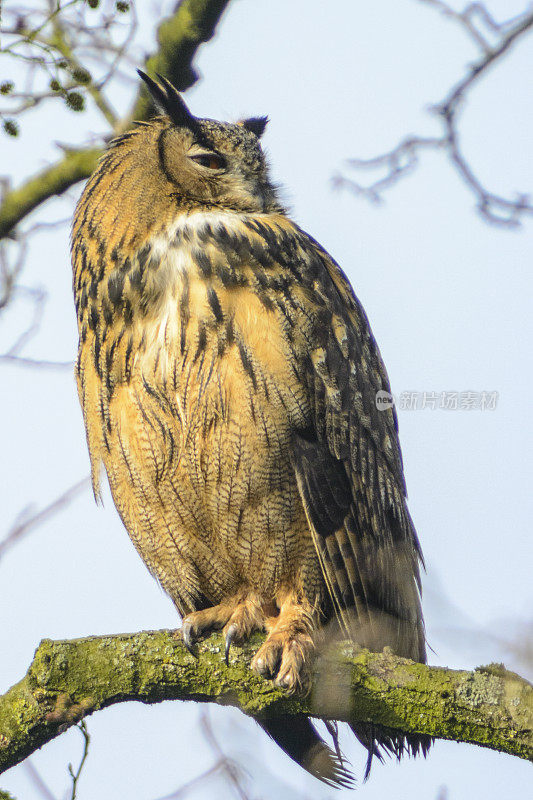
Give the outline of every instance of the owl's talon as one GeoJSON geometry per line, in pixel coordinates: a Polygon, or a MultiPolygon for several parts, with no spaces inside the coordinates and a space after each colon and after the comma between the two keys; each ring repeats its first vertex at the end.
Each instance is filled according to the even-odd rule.
{"type": "Polygon", "coordinates": [[[268,646],[263,645],[252,660],[251,666],[254,671],[263,677],[269,679],[274,678],[279,668],[281,661],[281,650],[276,646],[270,646],[270,642],[268,646]]]}
{"type": "Polygon", "coordinates": [[[241,642],[247,638],[253,630],[259,630],[263,628],[264,615],[255,595],[245,595],[241,593],[217,605],[189,613],[182,621],[182,637],[184,644],[193,656],[198,657],[196,650],[193,646],[197,640],[209,634],[213,631],[223,629],[225,640],[225,660],[228,667],[231,645],[237,642],[241,642]]]}
{"type": "Polygon", "coordinates": [[[193,627],[190,622],[184,622],[181,629],[182,635],[182,639],[185,646],[189,652],[194,658],[198,659],[198,654],[194,646],[195,642],[195,638],[192,633],[193,627]]]}
{"type": "Polygon", "coordinates": [[[266,677],[265,673],[266,669],[266,666],[263,659],[259,658],[260,659],[256,659],[254,664],[254,668],[257,673],[266,677]]]}
{"type": "Polygon", "coordinates": [[[278,677],[274,680],[275,685],[282,689],[288,690],[292,688],[293,683],[289,674],[285,674],[284,676],[278,677]]]}
{"type": "Polygon", "coordinates": [[[304,672],[296,672],[293,667],[284,672],[280,672],[274,681],[276,686],[284,690],[289,694],[294,694],[299,691],[305,693],[306,695],[310,688],[310,677],[304,672]]]}
{"type": "Polygon", "coordinates": [[[311,687],[311,677],[310,666],[312,662],[315,648],[312,635],[312,610],[290,599],[281,609],[280,613],[269,626],[269,635],[252,659],[251,668],[264,677],[273,679],[276,686],[291,694],[298,692],[307,693],[311,687]]]}
{"type": "Polygon", "coordinates": [[[230,649],[232,644],[237,637],[238,629],[237,625],[233,624],[229,626],[226,632],[225,641],[225,661],[227,666],[229,666],[229,659],[230,649]]]}

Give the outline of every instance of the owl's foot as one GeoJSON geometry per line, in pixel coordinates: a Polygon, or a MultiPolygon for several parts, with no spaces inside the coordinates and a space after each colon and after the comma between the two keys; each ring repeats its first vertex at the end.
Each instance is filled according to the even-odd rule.
{"type": "Polygon", "coordinates": [[[269,635],[254,657],[251,664],[252,669],[264,677],[275,678],[275,684],[292,694],[298,692],[308,693],[311,686],[311,668],[314,655],[315,645],[311,634],[314,628],[312,608],[290,599],[281,605],[279,616],[268,621],[269,635]]]}
{"type": "Polygon", "coordinates": [[[193,612],[185,617],[182,624],[182,637],[185,645],[194,656],[194,643],[203,636],[213,631],[222,629],[225,636],[225,655],[226,663],[229,664],[230,645],[241,643],[247,639],[254,631],[264,630],[266,617],[264,608],[255,594],[245,595],[238,595],[210,608],[199,611],[193,612]]]}
{"type": "Polygon", "coordinates": [[[194,656],[194,645],[199,639],[213,631],[223,629],[225,637],[225,658],[228,665],[231,645],[242,643],[255,631],[268,630],[269,635],[251,662],[252,669],[262,676],[275,679],[275,684],[291,693],[309,691],[311,684],[311,668],[314,656],[315,646],[312,634],[315,627],[313,609],[309,604],[300,602],[291,594],[281,602],[279,614],[272,617],[275,610],[271,603],[266,603],[254,594],[239,594],[212,607],[191,613],[182,620],[182,637],[185,645],[194,656]]]}

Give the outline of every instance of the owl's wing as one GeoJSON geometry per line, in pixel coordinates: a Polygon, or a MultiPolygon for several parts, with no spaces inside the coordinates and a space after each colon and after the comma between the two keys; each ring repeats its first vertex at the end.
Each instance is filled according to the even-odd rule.
{"type": "Polygon", "coordinates": [[[390,392],[388,378],[366,316],[347,279],[338,266],[318,244],[306,235],[303,250],[315,277],[309,289],[311,302],[317,310],[316,335],[309,347],[306,367],[307,381],[313,412],[313,424],[309,430],[298,432],[294,438],[293,461],[299,489],[334,611],[345,633],[355,641],[373,650],[389,646],[399,655],[425,662],[425,642],[419,594],[419,567],[422,557],[416,533],[406,505],[406,496],[396,414],[393,407],[378,409],[375,396],[379,391],[390,392]]]}

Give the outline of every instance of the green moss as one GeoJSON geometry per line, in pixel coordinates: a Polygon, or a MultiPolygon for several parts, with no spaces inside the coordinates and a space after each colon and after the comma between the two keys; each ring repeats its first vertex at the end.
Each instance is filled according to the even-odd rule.
{"type": "MultiPolygon", "coordinates": [[[[158,51],[146,61],[144,69],[153,77],[158,73],[168,78],[181,92],[193,86],[198,77],[191,64],[198,47],[212,37],[216,26],[229,0],[182,0],[175,14],[162,22],[157,31],[158,51]]],[[[146,119],[153,114],[155,109],[147,91],[142,87],[133,109],[133,119],[146,119]]]]}
{"type": "Polygon", "coordinates": [[[494,675],[499,677],[503,677],[508,674],[508,672],[505,667],[503,663],[498,663],[494,662],[487,665],[477,667],[475,671],[478,672],[494,675]]]}
{"type": "Polygon", "coordinates": [[[133,699],[151,704],[167,699],[199,700],[235,705],[254,717],[299,714],[349,721],[367,720],[406,733],[424,733],[443,738],[472,742],[528,758],[533,756],[533,688],[513,673],[482,669],[472,673],[428,667],[395,657],[391,653],[374,654],[343,644],[324,654],[316,663],[313,689],[309,697],[288,698],[283,691],[252,673],[248,663],[264,638],[256,634],[247,645],[232,648],[229,668],[224,664],[224,643],[220,633],[198,644],[198,659],[193,658],[173,631],[156,631],[129,635],[98,637],[62,642],[42,641],[26,677],[0,699],[0,771],[16,763],[38,747],[90,713],[111,704],[133,699]]]}
{"type": "Polygon", "coordinates": [[[66,152],[62,160],[56,164],[44,170],[28,180],[19,188],[7,193],[0,208],[0,239],[10,233],[17,223],[45,200],[55,195],[60,195],[73,185],[83,179],[89,177],[95,168],[102,151],[97,148],[90,148],[83,150],[73,150],[66,152]]]}

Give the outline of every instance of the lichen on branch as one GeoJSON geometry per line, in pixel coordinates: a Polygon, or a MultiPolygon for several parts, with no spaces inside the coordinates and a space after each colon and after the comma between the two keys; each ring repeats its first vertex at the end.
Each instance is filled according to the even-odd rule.
{"type": "Polygon", "coordinates": [[[422,665],[386,653],[374,654],[347,644],[337,645],[316,661],[312,693],[308,698],[292,698],[250,670],[249,661],[263,638],[256,634],[244,647],[234,647],[228,668],[224,662],[224,646],[221,634],[199,643],[197,659],[188,652],[178,635],[170,630],[52,642],[43,640],[25,677],[0,698],[0,774],[82,719],[100,709],[125,701],[156,703],[166,700],[187,700],[233,705],[252,717],[301,714],[345,721],[370,721],[408,733],[417,733],[476,744],[533,760],[533,686],[501,665],[492,665],[469,672],[422,665]]]}
{"type": "Polygon", "coordinates": [[[30,178],[19,187],[7,193],[0,207],[0,239],[11,233],[17,224],[23,220],[34,209],[53,196],[60,195],[73,185],[89,176],[95,168],[102,151],[99,147],[74,150],[66,150],[61,160],[30,178]]]}

